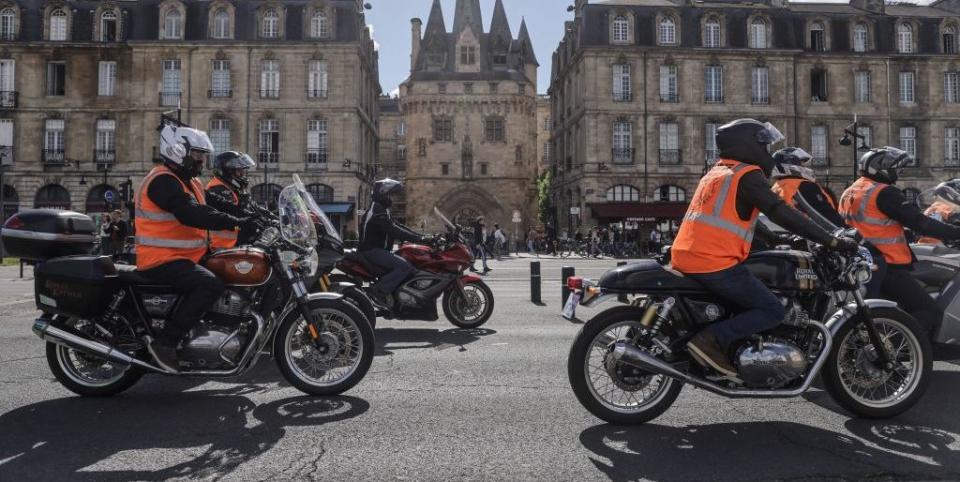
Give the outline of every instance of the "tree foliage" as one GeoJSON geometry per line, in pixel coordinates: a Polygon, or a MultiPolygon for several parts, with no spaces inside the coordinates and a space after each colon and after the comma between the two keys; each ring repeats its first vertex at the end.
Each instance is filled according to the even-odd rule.
{"type": "Polygon", "coordinates": [[[550,170],[546,170],[539,178],[537,181],[538,195],[538,216],[540,223],[547,224],[550,218],[550,207],[551,209],[550,196],[552,178],[550,170]]]}

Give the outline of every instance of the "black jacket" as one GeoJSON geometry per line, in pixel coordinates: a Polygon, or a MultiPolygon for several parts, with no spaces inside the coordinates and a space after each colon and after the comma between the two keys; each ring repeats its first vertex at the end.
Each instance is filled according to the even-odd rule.
{"type": "Polygon", "coordinates": [[[833,240],[832,234],[821,228],[795,209],[786,204],[784,200],[772,191],[765,175],[760,171],[751,171],[743,176],[738,186],[736,206],[739,218],[745,221],[749,219],[754,209],[757,209],[768,216],[770,220],[793,233],[820,244],[829,245],[833,240]]]}
{"type": "Polygon", "coordinates": [[[388,209],[380,203],[374,202],[367,211],[362,220],[360,228],[360,240],[358,251],[365,251],[375,249],[382,249],[390,251],[396,241],[420,242],[424,237],[409,228],[393,221],[388,209]]]}
{"type": "MultiPolygon", "coordinates": [[[[228,230],[240,226],[241,222],[238,218],[219,211],[213,207],[197,203],[195,199],[184,191],[180,183],[170,174],[158,175],[150,184],[147,191],[147,196],[160,208],[174,215],[179,222],[190,227],[209,230],[228,230]]],[[[185,180],[184,184],[189,184],[189,180],[185,180]]]]}

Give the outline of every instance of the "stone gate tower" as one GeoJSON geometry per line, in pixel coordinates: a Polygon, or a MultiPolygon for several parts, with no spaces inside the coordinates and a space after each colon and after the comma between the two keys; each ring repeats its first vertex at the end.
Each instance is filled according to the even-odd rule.
{"type": "Polygon", "coordinates": [[[484,29],[478,0],[457,0],[453,31],[447,32],[439,0],[435,0],[424,32],[420,19],[412,19],[411,75],[401,86],[400,103],[407,129],[407,222],[413,226],[435,228],[439,225],[432,213],[435,206],[464,223],[483,214],[489,227],[498,222],[509,233],[517,226],[512,223],[513,212],[518,211],[523,219],[519,229],[526,229],[536,218],[537,128],[536,122],[537,76],[538,64],[525,23],[521,23],[518,35],[514,38],[501,0],[497,0],[489,32],[484,29]]]}

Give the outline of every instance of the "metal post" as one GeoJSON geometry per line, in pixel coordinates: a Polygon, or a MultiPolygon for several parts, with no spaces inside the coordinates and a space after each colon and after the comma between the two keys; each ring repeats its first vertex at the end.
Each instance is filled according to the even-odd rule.
{"type": "MultiPolygon", "coordinates": [[[[3,163],[5,159],[3,154],[0,154],[0,225],[6,222],[5,213],[6,215],[5,205],[5,201],[4,197],[5,193],[4,174],[4,167],[3,163]]],[[[2,242],[0,242],[0,264],[2,264],[5,256],[5,248],[2,242]]]]}
{"type": "Polygon", "coordinates": [[[858,147],[860,137],[859,137],[857,116],[855,115],[853,126],[853,131],[854,137],[852,145],[853,147],[853,162],[852,169],[853,175],[852,179],[851,184],[856,181],[859,175],[858,168],[858,152],[859,145],[858,147]]]}
{"type": "Polygon", "coordinates": [[[575,268],[568,266],[564,266],[561,270],[561,307],[563,307],[570,293],[570,291],[567,285],[567,278],[575,276],[575,268]]]}
{"type": "MultiPolygon", "coordinates": [[[[628,302],[628,298],[626,294],[622,294],[618,296],[618,301],[622,303],[626,303],[628,302]]],[[[621,267],[627,265],[627,261],[619,261],[617,264],[618,267],[621,267]]]]}
{"type": "Polygon", "coordinates": [[[539,261],[534,261],[530,263],[531,301],[535,304],[542,304],[541,291],[541,267],[539,261]]]}

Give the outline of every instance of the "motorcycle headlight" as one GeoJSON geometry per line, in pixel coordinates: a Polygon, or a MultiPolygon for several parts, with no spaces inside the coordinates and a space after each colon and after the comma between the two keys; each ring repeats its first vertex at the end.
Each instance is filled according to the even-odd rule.
{"type": "Polygon", "coordinates": [[[862,286],[870,282],[872,278],[872,267],[868,264],[862,264],[858,269],[856,275],[857,280],[862,286]]]}
{"type": "Polygon", "coordinates": [[[316,250],[312,250],[310,255],[302,257],[296,261],[296,264],[304,275],[308,277],[313,277],[317,272],[319,265],[319,257],[316,250]]]}

